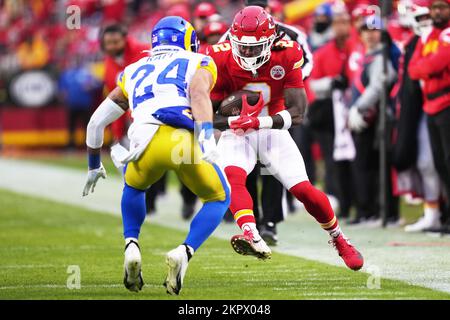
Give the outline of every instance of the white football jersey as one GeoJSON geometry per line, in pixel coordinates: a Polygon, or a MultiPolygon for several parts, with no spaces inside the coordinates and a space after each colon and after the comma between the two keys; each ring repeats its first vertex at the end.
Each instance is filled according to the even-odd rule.
{"type": "Polygon", "coordinates": [[[128,99],[133,121],[139,123],[165,124],[189,129],[193,128],[193,122],[191,110],[189,90],[191,81],[197,69],[206,68],[211,72],[215,81],[217,77],[217,70],[213,60],[208,56],[201,54],[187,51],[171,46],[164,46],[153,50],[149,56],[127,66],[118,79],[118,85],[128,99]]]}

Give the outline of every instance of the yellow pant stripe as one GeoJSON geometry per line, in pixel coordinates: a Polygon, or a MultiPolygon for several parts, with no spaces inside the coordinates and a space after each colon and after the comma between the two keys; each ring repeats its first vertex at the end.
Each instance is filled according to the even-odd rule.
{"type": "Polygon", "coordinates": [[[244,210],[240,210],[235,213],[234,218],[236,221],[243,216],[253,216],[253,210],[249,209],[242,209],[244,210]]]}
{"type": "Polygon", "coordinates": [[[331,227],[335,224],[336,220],[336,217],[333,217],[333,218],[330,222],[322,224],[321,223],[321,227],[324,229],[327,229],[331,227]]]}

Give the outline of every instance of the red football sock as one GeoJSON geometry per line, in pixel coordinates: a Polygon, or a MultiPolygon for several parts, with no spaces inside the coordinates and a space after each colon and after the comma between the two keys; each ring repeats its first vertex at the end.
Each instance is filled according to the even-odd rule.
{"type": "Polygon", "coordinates": [[[242,229],[242,225],[246,223],[256,223],[255,218],[253,212],[253,202],[251,197],[246,187],[246,180],[247,176],[246,172],[242,168],[234,166],[228,166],[224,170],[231,187],[231,198],[230,209],[238,226],[242,229]]]}
{"type": "Polygon", "coordinates": [[[294,186],[289,190],[297,199],[303,203],[307,211],[320,223],[322,228],[328,231],[335,230],[338,226],[338,222],[328,199],[326,195],[321,191],[317,189],[308,181],[304,181],[294,186]]]}

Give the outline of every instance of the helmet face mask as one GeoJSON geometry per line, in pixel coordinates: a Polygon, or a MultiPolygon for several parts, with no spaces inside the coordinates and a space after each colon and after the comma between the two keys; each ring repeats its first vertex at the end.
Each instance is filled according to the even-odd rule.
{"type": "Polygon", "coordinates": [[[430,15],[430,11],[428,7],[424,7],[413,5],[409,9],[410,19],[412,28],[415,34],[419,36],[426,34],[430,32],[433,26],[433,22],[430,15]]]}
{"type": "Polygon", "coordinates": [[[270,58],[271,54],[271,48],[273,44],[275,37],[268,39],[263,39],[259,41],[244,39],[247,38],[253,38],[251,37],[244,37],[241,41],[232,36],[231,39],[232,53],[235,60],[241,68],[247,71],[252,71],[257,69],[267,62],[270,58]]]}
{"type": "Polygon", "coordinates": [[[260,7],[254,6],[249,6],[240,11],[235,17],[231,28],[230,39],[233,57],[236,62],[242,69],[256,73],[256,70],[266,63],[270,59],[272,46],[276,37],[275,23],[272,17],[260,7]]]}

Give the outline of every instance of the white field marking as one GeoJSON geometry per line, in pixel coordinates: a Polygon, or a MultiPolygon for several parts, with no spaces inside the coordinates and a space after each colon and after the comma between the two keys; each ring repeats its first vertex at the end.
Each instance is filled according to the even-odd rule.
{"type": "MultiPolygon", "coordinates": [[[[342,229],[364,256],[367,265],[380,266],[383,279],[393,279],[450,293],[450,283],[448,275],[450,271],[450,249],[443,247],[428,247],[424,248],[410,247],[388,247],[387,242],[447,242],[447,239],[435,238],[422,234],[406,234],[399,228],[380,229],[352,228],[342,225],[342,229]]],[[[120,178],[112,177],[98,182],[94,193],[82,198],[81,195],[87,173],[80,170],[58,167],[13,159],[0,159],[0,187],[16,192],[115,215],[120,215],[120,200],[123,183],[120,178]]],[[[279,245],[273,251],[345,268],[344,264],[333,248],[327,245],[328,235],[322,231],[313,218],[302,210],[293,215],[288,215],[285,223],[279,223],[279,245]]],[[[185,231],[189,229],[190,222],[180,220],[181,204],[181,197],[178,192],[171,192],[157,201],[157,214],[149,217],[146,221],[152,223],[185,231]]],[[[222,223],[214,233],[215,237],[228,240],[240,231],[234,223],[228,224],[222,223]]]]}
{"type": "Polygon", "coordinates": [[[64,250],[62,251],[75,250],[97,250],[101,249],[110,250],[115,250],[116,248],[110,246],[94,245],[69,246],[65,245],[50,245],[48,246],[28,246],[6,247],[0,247],[0,251],[9,251],[7,252],[16,251],[28,251],[32,250],[47,251],[64,250]]]}
{"type": "Polygon", "coordinates": [[[249,271],[241,270],[239,271],[216,271],[215,274],[253,274],[256,272],[254,271],[249,271]]]}
{"type": "MultiPolygon", "coordinates": [[[[223,270],[224,268],[224,266],[223,265],[220,265],[216,266],[202,266],[199,268],[206,270],[223,270]]],[[[227,270],[239,270],[246,269],[243,266],[226,266],[227,270]]]]}
{"type": "Polygon", "coordinates": [[[46,265],[32,265],[34,264],[28,265],[22,265],[18,264],[20,265],[0,265],[0,269],[29,269],[48,268],[61,268],[65,267],[61,265],[60,266],[56,265],[50,265],[52,264],[46,265]]]}
{"type": "MultiPolygon", "coordinates": [[[[350,293],[348,292],[337,292],[332,291],[328,292],[302,292],[298,294],[301,296],[346,296],[350,293]]],[[[382,290],[366,290],[368,291],[360,292],[361,295],[366,295],[383,296],[387,294],[397,295],[401,294],[399,292],[395,291],[387,291],[379,292],[382,290]]],[[[275,291],[291,291],[294,289],[292,288],[276,287],[272,289],[275,291]]],[[[298,289],[302,289],[304,288],[300,288],[298,289]]]]}
{"type": "MultiPolygon", "coordinates": [[[[0,286],[0,290],[12,290],[33,289],[66,289],[67,287],[66,285],[50,284],[38,284],[36,285],[28,285],[6,286],[0,286]]],[[[123,284],[115,284],[93,285],[85,285],[81,284],[81,289],[77,290],[70,290],[68,289],[69,292],[76,292],[83,289],[87,289],[108,288],[124,288],[124,290],[126,290],[123,284]]],[[[164,286],[160,285],[153,284],[149,284],[145,283],[144,288],[148,287],[157,288],[161,288],[164,286]]]]}

